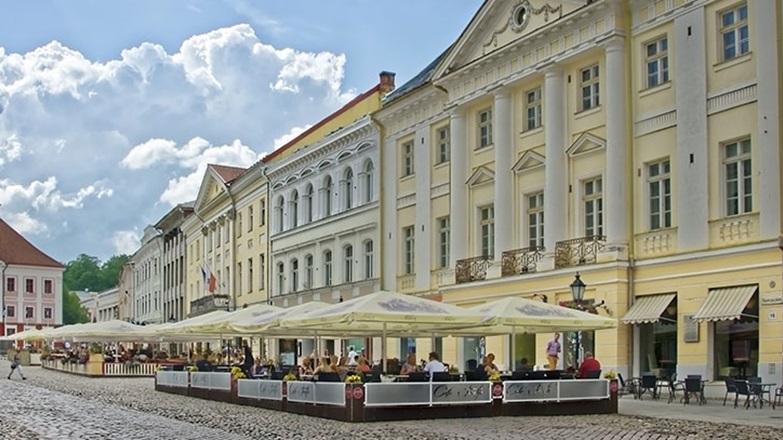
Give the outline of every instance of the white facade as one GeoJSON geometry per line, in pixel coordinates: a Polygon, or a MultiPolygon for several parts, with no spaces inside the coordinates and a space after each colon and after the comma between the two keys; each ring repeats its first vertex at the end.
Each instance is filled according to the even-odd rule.
{"type": "Polygon", "coordinates": [[[120,319],[120,297],[118,288],[114,288],[101,292],[94,292],[81,301],[80,305],[87,310],[91,322],[103,322],[120,319]]]}
{"type": "Polygon", "coordinates": [[[32,328],[42,328],[58,326],[63,324],[62,309],[62,268],[26,266],[10,264],[5,267],[3,289],[5,313],[5,334],[8,335],[32,328]]]}
{"type": "Polygon", "coordinates": [[[143,235],[141,248],[130,258],[133,265],[133,288],[132,292],[133,310],[133,317],[136,322],[157,323],[164,322],[162,311],[162,275],[163,239],[159,232],[153,226],[147,226],[143,235]]]}

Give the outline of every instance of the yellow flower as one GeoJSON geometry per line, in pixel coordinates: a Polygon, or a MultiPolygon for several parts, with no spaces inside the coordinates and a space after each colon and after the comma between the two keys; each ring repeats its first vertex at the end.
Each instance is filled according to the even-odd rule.
{"type": "Polygon", "coordinates": [[[611,371],[606,372],[603,377],[606,379],[617,379],[617,375],[613,370],[609,370],[611,371]]]}
{"type": "Polygon", "coordinates": [[[296,380],[296,376],[293,374],[289,374],[291,373],[287,374],[283,377],[283,381],[294,381],[296,380]]]}
{"type": "Polygon", "coordinates": [[[187,367],[187,370],[191,372],[196,372],[198,371],[198,367],[196,366],[191,366],[187,367]]]}
{"type": "Polygon", "coordinates": [[[360,383],[363,381],[362,380],[361,376],[357,375],[350,375],[346,377],[345,382],[348,383],[360,383]]]}
{"type": "Polygon", "coordinates": [[[500,381],[501,377],[500,373],[496,372],[495,372],[490,375],[489,374],[488,380],[494,382],[500,381]]]}

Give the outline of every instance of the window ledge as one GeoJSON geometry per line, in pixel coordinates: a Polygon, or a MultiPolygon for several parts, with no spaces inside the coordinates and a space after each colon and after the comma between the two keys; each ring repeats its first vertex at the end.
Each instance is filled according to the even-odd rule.
{"type": "Polygon", "coordinates": [[[433,168],[436,169],[444,168],[450,164],[450,161],[448,160],[446,161],[435,164],[433,168]]]}
{"type": "Polygon", "coordinates": [[[520,132],[520,138],[524,138],[526,137],[535,135],[540,133],[543,132],[544,127],[545,126],[541,125],[537,127],[536,128],[520,132]]]}
{"type": "Polygon", "coordinates": [[[652,87],[644,89],[639,91],[639,97],[645,97],[671,88],[672,84],[671,79],[665,83],[652,87]]]}
{"type": "Polygon", "coordinates": [[[413,179],[415,177],[415,173],[411,174],[400,177],[399,181],[402,182],[413,179]]]}
{"type": "Polygon", "coordinates": [[[598,113],[602,110],[602,106],[600,105],[598,106],[597,106],[587,110],[583,110],[575,114],[575,119],[579,119],[585,117],[598,113]]]}
{"type": "Polygon", "coordinates": [[[482,153],[487,151],[491,151],[494,150],[494,144],[483,147],[478,147],[474,149],[474,152],[478,153],[482,153]]]}
{"type": "Polygon", "coordinates": [[[725,60],[713,65],[714,72],[718,72],[752,60],[753,58],[753,52],[751,51],[747,53],[733,58],[728,60],[725,60]]]}

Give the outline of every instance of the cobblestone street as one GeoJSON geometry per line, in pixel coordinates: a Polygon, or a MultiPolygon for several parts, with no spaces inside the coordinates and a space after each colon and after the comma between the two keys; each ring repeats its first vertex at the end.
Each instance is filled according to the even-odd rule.
{"type": "MultiPolygon", "coordinates": [[[[23,382],[18,378],[0,381],[0,391],[5,403],[0,410],[0,438],[24,440],[31,439],[219,439],[224,440],[247,439],[343,439],[347,437],[367,439],[467,439],[486,438],[494,440],[517,439],[530,440],[563,439],[610,439],[614,440],[647,439],[673,440],[688,439],[783,439],[778,428],[735,425],[617,415],[611,416],[531,417],[470,419],[352,424],[202,400],[155,392],[152,379],[93,379],[47,371],[36,367],[28,367],[24,370],[28,380],[23,382]]],[[[0,371],[9,372],[8,362],[2,361],[0,371]]],[[[671,409],[680,412],[681,406],[671,409]]]]}

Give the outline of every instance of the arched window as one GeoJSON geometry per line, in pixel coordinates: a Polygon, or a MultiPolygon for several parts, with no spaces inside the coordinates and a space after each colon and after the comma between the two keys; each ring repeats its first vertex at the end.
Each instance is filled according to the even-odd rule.
{"type": "Polygon", "coordinates": [[[323,253],[323,263],[324,269],[323,276],[324,286],[332,286],[332,253],[329,249],[323,253]]]}
{"type": "Polygon", "coordinates": [[[277,268],[277,287],[278,295],[281,295],[285,293],[285,285],[284,266],[284,262],[279,262],[277,268]]]}
{"type": "Polygon", "coordinates": [[[292,228],[297,227],[298,225],[298,211],[299,195],[297,190],[294,190],[291,196],[290,208],[289,212],[290,216],[290,223],[292,228]]]}
{"type": "Polygon", "coordinates": [[[308,223],[312,222],[313,218],[313,188],[312,184],[308,184],[306,188],[303,196],[304,198],[303,203],[304,201],[304,218],[303,223],[308,223]]]}
{"type": "Polygon", "coordinates": [[[353,249],[351,245],[349,245],[344,248],[344,277],[343,281],[346,283],[349,283],[353,281],[353,249]]]}
{"type": "Polygon", "coordinates": [[[351,168],[348,168],[344,174],[343,188],[342,192],[344,193],[344,209],[347,210],[352,208],[353,203],[353,172],[351,168]]]}
{"type": "Polygon", "coordinates": [[[303,288],[308,289],[313,288],[313,255],[309,254],[305,256],[305,260],[304,267],[305,265],[304,284],[303,288]]]}
{"type": "Polygon", "coordinates": [[[277,232],[281,232],[285,229],[284,226],[284,210],[285,200],[283,196],[279,196],[277,200],[275,207],[275,220],[276,224],[275,227],[277,232]]]}
{"type": "Polygon", "coordinates": [[[327,217],[331,215],[332,209],[332,196],[333,186],[331,177],[327,176],[324,181],[322,189],[322,211],[323,217],[327,217]]]}
{"type": "Polygon", "coordinates": [[[291,289],[293,292],[297,292],[299,287],[299,272],[298,274],[299,267],[297,258],[291,261],[291,289]]]}
{"type": "Polygon", "coordinates": [[[364,243],[364,279],[371,279],[373,276],[374,254],[374,245],[372,240],[369,240],[364,243]]]}
{"type": "Polygon", "coordinates": [[[368,161],[365,165],[364,172],[364,202],[367,203],[371,202],[373,200],[374,192],[374,167],[372,161],[368,161]]]}

